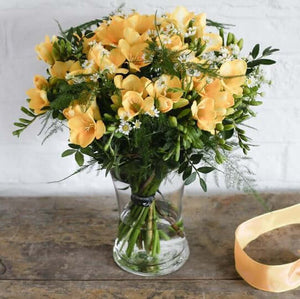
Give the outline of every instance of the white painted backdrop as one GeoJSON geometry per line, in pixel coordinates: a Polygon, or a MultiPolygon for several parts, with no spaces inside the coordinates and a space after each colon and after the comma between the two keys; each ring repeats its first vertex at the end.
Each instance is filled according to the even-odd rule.
{"type": "MultiPolygon", "coordinates": [[[[43,40],[45,35],[57,34],[58,30],[55,19],[65,28],[105,15],[125,1],[127,8],[134,8],[143,13],[153,13],[157,10],[161,11],[173,9],[176,5],[183,5],[196,12],[206,12],[209,18],[217,21],[236,24],[233,32],[245,39],[244,53],[248,52],[257,41],[264,47],[271,45],[282,49],[275,57],[279,62],[267,71],[273,82],[273,87],[266,89],[265,104],[257,108],[258,117],[251,122],[258,130],[250,133],[258,147],[253,148],[250,155],[255,161],[251,168],[255,171],[259,190],[300,190],[300,98],[299,94],[300,76],[300,1],[294,0],[191,0],[179,1],[143,0],[111,1],[89,0],[82,1],[76,0],[0,0],[0,170],[0,196],[21,195],[40,196],[38,195],[109,194],[114,191],[110,178],[104,178],[103,172],[97,177],[94,172],[81,174],[61,183],[49,185],[47,182],[63,178],[75,170],[76,166],[72,158],[60,158],[60,153],[66,149],[68,132],[53,137],[41,147],[42,136],[37,136],[40,127],[34,125],[18,139],[12,136],[13,122],[20,116],[19,107],[25,103],[25,91],[32,86],[32,79],[35,74],[45,74],[45,64],[37,60],[33,47],[43,40]]],[[[209,185],[210,192],[227,192],[225,188],[218,189],[212,181],[209,185]]],[[[201,193],[197,183],[187,188],[187,192],[201,193]]]]}

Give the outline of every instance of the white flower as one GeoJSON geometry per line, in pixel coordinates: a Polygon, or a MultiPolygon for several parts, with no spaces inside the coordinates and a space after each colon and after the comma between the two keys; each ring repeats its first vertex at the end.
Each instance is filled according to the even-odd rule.
{"type": "Polygon", "coordinates": [[[209,84],[213,82],[213,79],[209,77],[206,78],[206,83],[209,84]]]}
{"type": "Polygon", "coordinates": [[[153,109],[145,113],[145,114],[150,116],[153,117],[159,117],[159,111],[155,108],[153,106],[153,109]]]}
{"type": "Polygon", "coordinates": [[[92,60],[86,60],[82,63],[82,67],[85,69],[93,68],[91,67],[94,65],[94,61],[92,60]]]}
{"type": "Polygon", "coordinates": [[[223,57],[227,57],[229,54],[229,52],[227,48],[225,47],[221,47],[220,51],[219,52],[223,57]]]}
{"type": "Polygon", "coordinates": [[[178,29],[177,29],[173,23],[169,23],[164,29],[163,27],[162,33],[164,34],[171,35],[175,35],[180,33],[178,29]]]}
{"type": "Polygon", "coordinates": [[[210,52],[204,53],[202,56],[203,59],[209,61],[207,62],[212,62],[216,61],[216,57],[217,58],[214,52],[212,51],[210,52]]]}
{"type": "Polygon", "coordinates": [[[157,86],[159,89],[163,89],[163,88],[167,87],[166,84],[165,78],[164,77],[160,77],[156,82],[157,86]]]}
{"type": "Polygon", "coordinates": [[[127,122],[130,118],[130,114],[127,112],[126,112],[120,116],[121,122],[127,122]]]}
{"type": "Polygon", "coordinates": [[[246,82],[247,86],[251,88],[257,85],[258,81],[256,77],[254,76],[249,76],[246,80],[246,82]]]}
{"type": "Polygon", "coordinates": [[[75,84],[79,84],[86,81],[85,77],[83,76],[79,76],[81,77],[77,76],[75,78],[75,76],[71,79],[73,79],[73,83],[75,84]]]}
{"type": "Polygon", "coordinates": [[[90,78],[92,81],[97,82],[97,81],[99,78],[99,74],[97,73],[95,73],[91,75],[90,78]]]}
{"type": "Polygon", "coordinates": [[[196,34],[196,29],[197,29],[194,25],[193,27],[189,27],[187,31],[184,35],[184,37],[188,37],[192,36],[196,34]]]}
{"type": "Polygon", "coordinates": [[[163,44],[168,45],[166,44],[171,44],[172,42],[171,38],[167,36],[163,35],[162,37],[161,35],[161,40],[163,44]]]}
{"type": "Polygon", "coordinates": [[[65,76],[65,78],[67,81],[72,79],[74,77],[69,73],[68,72],[65,76]]]}
{"type": "Polygon", "coordinates": [[[87,44],[92,47],[98,43],[94,40],[92,41],[91,41],[87,44]]]}
{"type": "Polygon", "coordinates": [[[133,125],[135,129],[139,129],[140,128],[142,123],[141,122],[140,120],[136,120],[133,124],[133,125]]]}
{"type": "Polygon", "coordinates": [[[117,69],[115,65],[111,64],[112,65],[107,65],[104,70],[107,70],[109,72],[107,73],[114,74],[115,73],[117,69]]]}
{"type": "Polygon", "coordinates": [[[129,122],[125,121],[121,121],[120,125],[119,126],[118,131],[125,135],[129,135],[129,134],[132,129],[132,128],[129,122]]]}
{"type": "Polygon", "coordinates": [[[100,42],[96,43],[93,47],[97,50],[99,50],[99,51],[102,55],[103,56],[108,56],[110,55],[110,51],[109,51],[103,47],[102,43],[100,42]]]}
{"type": "Polygon", "coordinates": [[[240,51],[240,50],[239,46],[235,44],[232,44],[228,47],[231,49],[232,55],[237,56],[239,55],[240,51]]]}
{"type": "Polygon", "coordinates": [[[148,29],[147,34],[152,38],[157,36],[158,35],[156,30],[154,30],[148,29]]]}
{"type": "Polygon", "coordinates": [[[178,60],[182,63],[186,63],[192,61],[195,57],[194,58],[194,53],[188,50],[185,50],[178,58],[178,60]]]}

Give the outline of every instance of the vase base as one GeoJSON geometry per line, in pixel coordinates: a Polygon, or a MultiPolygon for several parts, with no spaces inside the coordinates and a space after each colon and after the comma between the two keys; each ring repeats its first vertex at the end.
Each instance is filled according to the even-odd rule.
{"type": "Polygon", "coordinates": [[[130,273],[135,274],[141,276],[159,276],[169,274],[176,271],[184,265],[187,260],[189,256],[189,247],[186,238],[182,238],[180,241],[180,248],[178,248],[178,244],[171,244],[168,242],[167,246],[159,255],[154,257],[150,256],[143,250],[136,251],[133,255],[129,258],[123,253],[119,251],[117,243],[117,239],[113,250],[113,257],[116,264],[122,269],[130,273]],[[171,245],[175,245],[174,247],[171,245]]]}

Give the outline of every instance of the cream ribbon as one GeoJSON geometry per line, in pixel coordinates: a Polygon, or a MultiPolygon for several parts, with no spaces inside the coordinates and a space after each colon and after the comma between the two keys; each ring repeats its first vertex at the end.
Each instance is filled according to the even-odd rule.
{"type": "Polygon", "coordinates": [[[282,292],[294,289],[300,286],[300,259],[297,260],[291,263],[279,265],[268,265],[257,262],[247,255],[244,249],[249,243],[261,235],[267,232],[287,225],[300,223],[300,204],[295,204],[297,205],[267,213],[251,219],[239,225],[235,233],[235,246],[234,250],[235,260],[235,267],[240,276],[250,285],[258,289],[271,292],[282,292]]]}

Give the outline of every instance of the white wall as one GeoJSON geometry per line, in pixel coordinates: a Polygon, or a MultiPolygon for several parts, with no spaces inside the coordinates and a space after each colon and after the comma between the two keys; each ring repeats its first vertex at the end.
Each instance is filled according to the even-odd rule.
{"type": "MultiPolygon", "coordinates": [[[[252,168],[257,174],[257,182],[260,190],[299,189],[300,185],[300,98],[299,94],[300,60],[299,50],[300,46],[300,0],[224,0],[206,1],[188,0],[182,1],[174,0],[170,1],[152,0],[141,1],[133,0],[123,1],[75,0],[0,0],[0,171],[0,195],[44,195],[101,194],[113,192],[111,180],[102,174],[95,176],[95,172],[78,175],[60,184],[47,184],[47,182],[63,178],[76,169],[75,162],[70,158],[60,158],[60,154],[67,146],[67,132],[54,137],[41,146],[42,136],[36,136],[39,129],[38,125],[33,126],[18,139],[12,136],[13,122],[20,116],[19,107],[25,104],[25,91],[32,86],[32,79],[35,74],[45,74],[45,64],[36,59],[34,46],[43,40],[45,35],[57,34],[58,30],[54,20],[58,19],[65,28],[106,14],[123,2],[129,7],[145,13],[153,13],[157,9],[170,9],[183,4],[189,9],[198,12],[206,12],[209,18],[222,22],[237,24],[233,30],[237,35],[245,39],[245,54],[249,51],[254,44],[258,42],[264,47],[272,45],[281,49],[280,53],[275,57],[279,62],[270,68],[268,73],[273,82],[273,86],[266,90],[265,104],[257,109],[258,117],[251,122],[258,130],[250,133],[255,143],[261,146],[252,149],[251,154],[255,162],[252,168]]],[[[201,192],[196,183],[188,188],[187,192],[201,192]]],[[[209,186],[210,192],[224,192],[212,183],[209,186]]]]}

